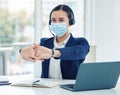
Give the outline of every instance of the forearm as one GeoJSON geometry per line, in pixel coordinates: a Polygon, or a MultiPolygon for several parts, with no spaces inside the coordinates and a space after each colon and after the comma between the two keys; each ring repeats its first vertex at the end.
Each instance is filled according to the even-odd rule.
{"type": "Polygon", "coordinates": [[[61,48],[58,50],[62,53],[61,54],[59,58],[65,60],[73,60],[84,59],[89,51],[89,46],[87,45],[85,46],[75,46],[71,47],[61,48]]]}

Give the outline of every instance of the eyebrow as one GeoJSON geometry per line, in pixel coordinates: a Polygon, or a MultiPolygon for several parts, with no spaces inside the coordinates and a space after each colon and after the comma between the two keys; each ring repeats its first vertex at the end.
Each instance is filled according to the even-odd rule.
{"type": "MultiPolygon", "coordinates": [[[[56,18],[59,19],[64,19],[64,17],[58,17],[60,18],[56,18]]],[[[51,19],[57,19],[53,17],[52,17],[51,19]]]]}

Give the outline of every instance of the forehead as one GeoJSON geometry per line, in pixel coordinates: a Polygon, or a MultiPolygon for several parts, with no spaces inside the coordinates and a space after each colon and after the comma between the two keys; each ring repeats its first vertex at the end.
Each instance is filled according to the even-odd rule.
{"type": "Polygon", "coordinates": [[[68,16],[66,12],[61,10],[57,10],[59,11],[53,11],[51,15],[51,18],[62,18],[60,17],[65,18],[67,17],[68,19],[68,16]]]}

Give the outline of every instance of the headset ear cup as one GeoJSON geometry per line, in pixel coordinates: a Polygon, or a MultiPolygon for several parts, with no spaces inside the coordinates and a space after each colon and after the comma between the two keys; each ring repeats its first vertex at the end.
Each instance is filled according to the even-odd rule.
{"type": "Polygon", "coordinates": [[[49,20],[49,25],[51,25],[51,20],[49,20]]]}
{"type": "Polygon", "coordinates": [[[70,19],[69,22],[70,25],[74,25],[75,24],[75,20],[74,19],[70,19]]]}

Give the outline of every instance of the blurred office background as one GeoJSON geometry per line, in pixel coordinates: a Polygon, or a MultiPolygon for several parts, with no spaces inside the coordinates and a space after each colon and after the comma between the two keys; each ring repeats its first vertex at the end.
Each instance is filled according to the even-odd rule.
{"type": "Polygon", "coordinates": [[[50,32],[49,31],[48,23],[49,19],[49,14],[52,8],[59,4],[66,4],[70,6],[73,10],[75,15],[76,24],[74,25],[70,28],[70,32],[76,37],[85,37],[89,42],[91,46],[90,52],[87,57],[85,61],[86,62],[107,61],[119,61],[120,59],[120,43],[119,45],[120,36],[119,38],[120,32],[120,26],[119,28],[120,22],[120,11],[119,13],[120,5],[119,7],[120,1],[118,0],[0,0],[0,75],[10,75],[29,74],[33,74],[36,72],[40,72],[37,67],[40,67],[40,62],[36,63],[29,62],[22,59],[19,54],[19,49],[31,44],[35,43],[39,43],[41,37],[50,37],[52,36],[50,32]]]}

